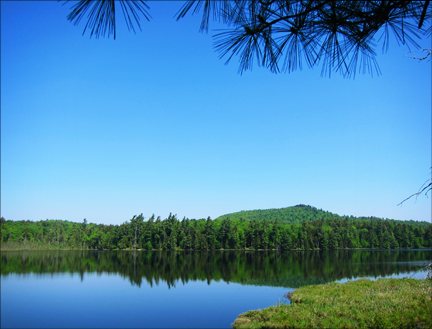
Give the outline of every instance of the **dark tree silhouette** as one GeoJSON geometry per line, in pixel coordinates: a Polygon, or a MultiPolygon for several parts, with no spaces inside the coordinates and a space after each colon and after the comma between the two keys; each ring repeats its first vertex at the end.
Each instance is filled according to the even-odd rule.
{"type": "MultiPolygon", "coordinates": [[[[140,13],[147,21],[151,17],[148,12],[149,7],[146,3],[146,1],[127,1],[123,0],[119,1],[109,0],[101,0],[97,1],[89,0],[81,0],[71,7],[72,10],[66,18],[77,25],[86,14],[87,12],[87,22],[84,29],[83,34],[85,33],[87,29],[90,29],[90,38],[94,35],[97,37],[106,35],[109,37],[112,33],[115,40],[116,36],[116,6],[120,6],[127,25],[128,29],[135,32],[134,21],[141,31],[140,20],[140,13]]],[[[69,3],[69,0],[64,1],[69,3]]]]}
{"type": "MultiPolygon", "coordinates": [[[[423,61],[431,55],[431,49],[421,49],[416,42],[423,36],[431,37],[431,0],[421,1],[298,0],[239,0],[235,1],[187,0],[177,13],[177,21],[190,13],[194,14],[202,12],[200,31],[208,31],[211,19],[224,23],[228,28],[218,32],[214,35],[216,51],[220,53],[220,58],[227,57],[226,64],[235,56],[240,56],[239,73],[252,68],[255,60],[258,66],[266,67],[272,72],[290,72],[303,67],[303,63],[312,68],[322,63],[322,75],[330,76],[332,72],[339,72],[346,77],[353,77],[357,72],[380,73],[376,58],[376,46],[381,41],[383,51],[388,50],[391,34],[398,44],[416,47],[408,52],[423,52],[422,57],[412,57],[423,61]]],[[[83,34],[89,29],[91,36],[116,36],[116,7],[120,6],[128,29],[135,31],[134,23],[141,31],[140,16],[150,20],[146,1],[82,0],[73,6],[67,18],[76,25],[87,13],[87,21],[83,34]]],[[[399,204],[426,191],[426,195],[432,188],[432,184],[429,179],[426,185],[399,204]]]]}
{"type": "MultiPolygon", "coordinates": [[[[354,76],[357,72],[380,73],[376,60],[375,48],[380,41],[384,52],[388,49],[391,33],[398,43],[419,48],[416,42],[423,36],[431,36],[431,1],[399,1],[287,0],[242,0],[234,1],[190,0],[185,2],[177,14],[177,19],[181,19],[189,13],[202,13],[201,31],[208,31],[210,19],[224,23],[228,28],[214,34],[216,51],[229,62],[235,55],[240,57],[239,73],[251,69],[255,60],[257,65],[265,67],[274,72],[291,72],[302,67],[304,62],[309,68],[322,63],[322,75],[329,75],[333,72],[339,72],[346,77],[354,76]]],[[[134,23],[141,29],[140,16],[150,20],[146,1],[82,0],[72,7],[68,19],[77,25],[87,13],[87,22],[83,31],[90,30],[90,36],[116,36],[116,7],[120,7],[129,30],[135,31],[134,23]]]]}

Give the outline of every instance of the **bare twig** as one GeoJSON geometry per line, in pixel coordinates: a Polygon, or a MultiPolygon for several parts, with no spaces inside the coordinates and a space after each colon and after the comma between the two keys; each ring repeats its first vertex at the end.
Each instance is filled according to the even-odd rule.
{"type": "Polygon", "coordinates": [[[417,196],[426,190],[425,196],[426,195],[427,197],[427,193],[431,190],[432,190],[432,181],[430,182],[429,181],[431,180],[427,180],[425,183],[425,185],[428,181],[430,183],[424,186],[424,183],[421,189],[421,190],[416,193],[415,193],[408,197],[398,204],[398,206],[400,205],[409,199],[414,196],[417,196]]]}
{"type": "Polygon", "coordinates": [[[427,272],[426,277],[424,278],[432,280],[432,262],[429,262],[425,267],[425,268],[427,272]]]}
{"type": "Polygon", "coordinates": [[[418,59],[420,61],[426,60],[432,53],[432,49],[420,49],[422,50],[418,50],[408,51],[405,56],[408,57],[415,59],[418,59]],[[426,53],[426,55],[424,57],[408,56],[407,55],[414,52],[419,52],[426,53]]]}

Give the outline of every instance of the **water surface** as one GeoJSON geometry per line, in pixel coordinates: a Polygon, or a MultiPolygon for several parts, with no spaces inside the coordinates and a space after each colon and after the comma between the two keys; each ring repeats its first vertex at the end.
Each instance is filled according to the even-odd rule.
{"type": "Polygon", "coordinates": [[[375,279],[382,277],[424,277],[425,272],[419,271],[426,262],[432,258],[432,250],[343,251],[323,252],[314,251],[286,252],[257,251],[253,252],[236,252],[232,251],[196,252],[68,251],[14,251],[1,253],[1,327],[78,328],[98,327],[103,328],[123,327],[132,328],[154,327],[165,328],[228,328],[238,315],[252,309],[261,309],[281,302],[289,303],[283,294],[305,285],[337,281],[342,282],[363,277],[375,279]]]}

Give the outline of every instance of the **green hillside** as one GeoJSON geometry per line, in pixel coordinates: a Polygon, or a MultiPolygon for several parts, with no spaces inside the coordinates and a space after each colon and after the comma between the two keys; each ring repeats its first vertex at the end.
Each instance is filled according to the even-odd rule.
{"type": "Polygon", "coordinates": [[[291,224],[299,224],[304,221],[312,221],[320,219],[334,218],[343,218],[339,215],[310,206],[304,205],[297,205],[295,206],[277,209],[256,210],[242,211],[228,214],[218,217],[217,219],[227,218],[234,219],[238,219],[242,218],[245,220],[260,221],[264,219],[272,221],[277,220],[282,223],[291,224]]]}
{"type": "MultiPolygon", "coordinates": [[[[337,214],[310,206],[301,204],[295,206],[277,209],[255,210],[241,211],[220,216],[216,219],[228,218],[233,220],[238,219],[257,221],[261,221],[265,219],[268,221],[274,221],[277,219],[280,223],[289,224],[300,224],[304,221],[313,221],[323,219],[342,219],[347,217],[351,220],[355,220],[359,219],[364,220],[378,220],[383,218],[373,217],[375,216],[367,217],[341,216],[337,214]]],[[[421,226],[428,225],[428,222],[403,221],[387,219],[387,220],[404,223],[416,226],[421,226]]]]}
{"type": "Polygon", "coordinates": [[[221,249],[244,250],[270,249],[291,250],[365,248],[397,249],[416,248],[432,248],[432,224],[425,222],[385,220],[376,217],[360,218],[346,216],[342,218],[338,215],[308,206],[300,205],[287,208],[242,212],[219,218],[213,221],[209,217],[205,219],[177,219],[176,215],[171,214],[165,219],[152,215],[146,222],[143,215],[136,216],[120,225],[109,225],[89,223],[84,219],[82,223],[77,223],[59,220],[24,221],[12,221],[0,217],[0,250],[25,249],[76,249],[80,250],[91,249],[103,250],[134,249],[159,250],[212,250],[221,249]]]}

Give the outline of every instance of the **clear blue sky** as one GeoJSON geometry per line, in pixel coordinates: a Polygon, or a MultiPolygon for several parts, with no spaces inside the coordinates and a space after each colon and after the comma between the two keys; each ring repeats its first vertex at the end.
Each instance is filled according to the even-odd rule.
{"type": "MultiPolygon", "coordinates": [[[[116,39],[96,39],[82,34],[84,23],[76,26],[66,20],[71,5],[50,1],[1,1],[1,215],[12,220],[59,219],[109,224],[119,224],[142,212],[147,219],[152,213],[165,219],[171,213],[190,218],[214,217],[241,210],[280,208],[303,203],[342,215],[373,216],[406,220],[431,220],[431,199],[423,195],[397,206],[404,198],[417,191],[431,174],[431,62],[422,62],[406,57],[407,48],[393,43],[387,53],[379,56],[381,76],[359,75],[351,81],[335,74],[330,78],[320,77],[320,68],[276,75],[257,67],[239,76],[237,58],[226,66],[213,49],[212,33],[198,33],[200,16],[190,16],[178,22],[173,17],[183,2],[150,2],[152,21],[143,23],[143,32],[127,32],[121,17],[116,39]]],[[[419,42],[425,48],[431,48],[431,39],[419,42]]]]}

